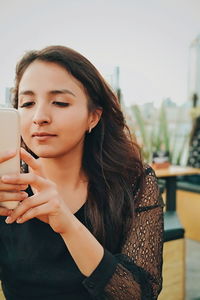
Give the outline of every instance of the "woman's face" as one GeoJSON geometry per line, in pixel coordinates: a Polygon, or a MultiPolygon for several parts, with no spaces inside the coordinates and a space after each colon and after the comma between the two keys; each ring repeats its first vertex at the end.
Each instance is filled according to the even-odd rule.
{"type": "Polygon", "coordinates": [[[18,107],[21,118],[21,131],[22,137],[26,145],[39,157],[53,158],[72,153],[82,154],[85,133],[90,127],[94,127],[97,123],[99,119],[99,113],[88,113],[87,97],[82,84],[63,68],[55,63],[39,61],[34,61],[26,70],[23,75],[20,82],[18,96],[19,100],[18,107]]]}

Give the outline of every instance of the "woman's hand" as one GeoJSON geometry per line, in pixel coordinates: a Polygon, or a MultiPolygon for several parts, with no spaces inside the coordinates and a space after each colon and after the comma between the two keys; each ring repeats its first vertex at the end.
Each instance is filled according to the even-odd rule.
{"type": "Polygon", "coordinates": [[[23,149],[21,149],[21,158],[28,164],[32,171],[31,173],[21,174],[20,175],[4,176],[2,177],[2,181],[4,184],[17,185],[31,185],[34,189],[37,192],[32,196],[23,200],[20,204],[10,215],[6,220],[7,223],[12,223],[16,221],[18,223],[23,223],[31,219],[36,217],[41,220],[49,224],[55,232],[60,233],[66,232],[68,226],[69,220],[72,214],[65,203],[62,199],[59,194],[55,183],[47,179],[42,176],[41,168],[39,162],[35,159],[27,152],[23,149]]]}
{"type": "MultiPolygon", "coordinates": [[[[21,201],[27,198],[28,194],[23,191],[24,190],[27,188],[27,185],[19,184],[8,184],[3,182],[1,178],[0,179],[0,216],[9,216],[12,211],[12,210],[5,208],[1,206],[1,202],[10,201],[21,201]]],[[[16,151],[12,151],[14,152],[9,152],[1,153],[0,156],[0,164],[10,159],[16,155],[16,151]]]]}

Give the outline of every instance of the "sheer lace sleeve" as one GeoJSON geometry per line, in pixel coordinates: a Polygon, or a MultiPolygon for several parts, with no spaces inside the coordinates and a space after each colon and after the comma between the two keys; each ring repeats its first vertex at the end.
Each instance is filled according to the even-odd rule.
{"type": "Polygon", "coordinates": [[[106,299],[119,300],[140,300],[157,299],[162,286],[162,261],[163,239],[163,203],[159,194],[159,190],[156,177],[154,171],[149,167],[145,168],[146,175],[144,185],[144,190],[141,197],[139,197],[139,190],[135,196],[135,216],[131,229],[120,254],[114,255],[105,249],[104,257],[99,265],[92,275],[83,282],[85,286],[94,299],[102,300],[106,299]]]}
{"type": "Polygon", "coordinates": [[[163,210],[162,199],[160,198],[157,180],[153,171],[151,168],[146,168],[145,188],[141,200],[137,202],[136,212],[133,224],[132,229],[123,247],[121,254],[117,255],[118,264],[114,273],[105,288],[107,299],[124,300],[135,299],[156,299],[161,289],[162,283],[162,260],[163,238],[163,210]]]}

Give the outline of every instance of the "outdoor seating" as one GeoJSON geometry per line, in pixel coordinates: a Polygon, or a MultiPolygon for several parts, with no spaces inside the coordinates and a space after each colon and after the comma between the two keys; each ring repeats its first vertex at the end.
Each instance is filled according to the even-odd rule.
{"type": "Polygon", "coordinates": [[[164,242],[166,242],[170,241],[184,238],[184,234],[185,230],[180,222],[176,212],[172,211],[168,211],[164,213],[164,242]]]}
{"type": "Polygon", "coordinates": [[[163,263],[163,288],[161,293],[158,299],[160,300],[173,299],[184,299],[185,291],[185,246],[184,229],[180,222],[178,217],[175,211],[168,211],[164,213],[164,238],[163,263]]]}
{"type": "Polygon", "coordinates": [[[196,192],[198,191],[193,187],[193,191],[190,185],[190,189],[189,191],[189,186],[187,184],[187,189],[186,191],[186,186],[182,186],[182,189],[178,183],[177,196],[177,213],[180,219],[181,223],[184,226],[185,230],[185,237],[200,242],[200,220],[199,216],[200,208],[200,192],[196,192]]]}
{"type": "Polygon", "coordinates": [[[182,190],[188,191],[196,193],[200,193],[200,185],[198,184],[196,184],[191,182],[185,181],[178,181],[177,184],[177,189],[182,190]]]}

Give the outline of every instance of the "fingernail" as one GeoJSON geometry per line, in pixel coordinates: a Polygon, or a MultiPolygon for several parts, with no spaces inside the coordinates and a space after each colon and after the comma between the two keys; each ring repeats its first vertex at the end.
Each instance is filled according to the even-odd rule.
{"type": "Polygon", "coordinates": [[[12,155],[16,154],[16,150],[11,150],[7,152],[8,155],[12,155]]]}
{"type": "Polygon", "coordinates": [[[9,224],[11,223],[11,217],[8,216],[5,220],[6,223],[9,224]]]}
{"type": "Polygon", "coordinates": [[[21,223],[22,219],[23,218],[18,218],[16,221],[16,223],[21,223]]]}
{"type": "Polygon", "coordinates": [[[4,181],[8,180],[12,178],[12,176],[8,175],[4,175],[0,178],[4,181]]]}

